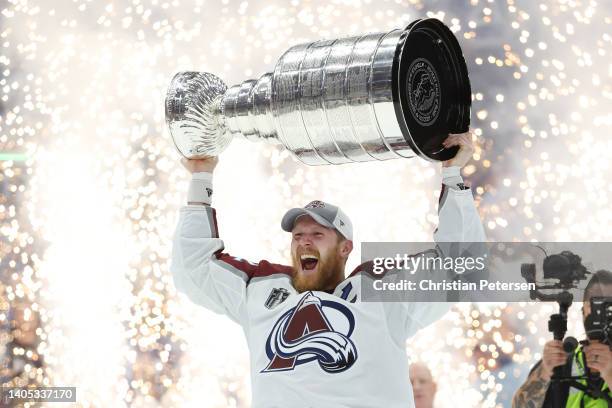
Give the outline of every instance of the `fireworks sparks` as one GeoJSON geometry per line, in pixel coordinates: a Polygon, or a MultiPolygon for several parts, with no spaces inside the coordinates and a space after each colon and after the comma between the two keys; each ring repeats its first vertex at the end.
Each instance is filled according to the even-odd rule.
{"type": "MultiPolygon", "coordinates": [[[[1,12],[0,53],[0,377],[5,385],[77,385],[80,406],[249,406],[247,350],[237,327],[176,297],[167,266],[177,208],[183,203],[187,182],[163,122],[163,96],[173,73],[183,70],[210,71],[232,84],[270,71],[280,54],[295,43],[399,28],[419,17],[439,17],[455,32],[462,45],[472,80],[473,100],[472,127],[479,146],[465,172],[474,187],[484,224],[492,241],[611,241],[610,176],[612,120],[611,9],[604,2],[563,0],[540,2],[470,0],[469,4],[449,1],[286,1],[271,3],[239,1],[43,1],[11,0],[1,12]]],[[[429,240],[437,223],[438,166],[418,159],[315,168],[303,167],[278,148],[239,140],[222,155],[215,182],[220,226],[228,251],[255,261],[261,256],[282,262],[288,259],[288,237],[280,231],[279,220],[283,210],[318,198],[339,204],[352,216],[359,241],[429,240]]],[[[446,320],[427,329],[410,342],[409,353],[429,362],[438,378],[441,399],[466,394],[466,406],[508,405],[509,392],[539,355],[546,333],[544,326],[551,308],[515,304],[506,306],[459,306],[446,320]]],[[[355,253],[350,267],[359,262],[355,253]]]]}

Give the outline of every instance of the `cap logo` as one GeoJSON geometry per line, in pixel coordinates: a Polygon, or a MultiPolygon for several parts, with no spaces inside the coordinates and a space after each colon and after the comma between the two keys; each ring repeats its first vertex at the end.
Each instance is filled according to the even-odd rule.
{"type": "Polygon", "coordinates": [[[324,208],[326,204],[321,201],[316,200],[307,204],[304,208],[324,208]]]}
{"type": "Polygon", "coordinates": [[[346,224],[341,220],[339,220],[340,226],[344,226],[346,224]]]}

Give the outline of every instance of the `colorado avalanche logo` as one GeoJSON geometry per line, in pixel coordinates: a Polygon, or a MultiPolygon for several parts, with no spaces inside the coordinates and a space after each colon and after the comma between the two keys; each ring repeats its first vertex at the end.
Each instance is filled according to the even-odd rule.
{"type": "Polygon", "coordinates": [[[354,329],[355,321],[352,312],[345,306],[337,302],[319,299],[311,292],[307,292],[295,308],[291,309],[282,315],[274,326],[267,340],[266,347],[266,352],[270,361],[267,367],[262,372],[268,372],[292,370],[298,365],[316,360],[321,368],[327,373],[337,373],[348,369],[354,364],[357,358],[357,350],[350,337],[354,329]],[[327,317],[326,313],[339,317],[341,322],[334,324],[339,327],[333,327],[327,317]]]}

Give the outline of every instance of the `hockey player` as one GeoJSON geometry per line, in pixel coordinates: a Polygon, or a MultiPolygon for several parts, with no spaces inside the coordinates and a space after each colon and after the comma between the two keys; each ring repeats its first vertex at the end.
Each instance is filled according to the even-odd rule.
{"type": "MultiPolygon", "coordinates": [[[[187,206],[181,209],[174,240],[171,268],[176,286],[194,302],[215,312],[224,314],[242,326],[249,346],[254,408],[287,407],[352,407],[414,407],[404,342],[419,330],[438,319],[450,309],[450,303],[384,302],[362,302],[360,296],[360,275],[365,272],[361,265],[346,278],[344,268],[353,247],[352,223],[339,207],[320,201],[314,201],[304,207],[289,210],[282,219],[281,228],[291,233],[292,267],[262,261],[251,263],[224,253],[224,243],[218,236],[214,210],[211,206],[212,174],[218,158],[200,160],[183,160],[184,166],[193,174],[187,206]]],[[[485,242],[485,234],[470,189],[464,186],[459,170],[471,159],[473,151],[471,133],[449,135],[445,142],[445,147],[460,146],[457,155],[443,164],[438,228],[434,234],[435,242],[485,242]]]]}

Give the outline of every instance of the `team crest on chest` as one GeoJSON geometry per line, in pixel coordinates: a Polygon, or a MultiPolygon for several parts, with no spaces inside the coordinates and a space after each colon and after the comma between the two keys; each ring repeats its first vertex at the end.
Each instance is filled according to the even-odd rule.
{"type": "Polygon", "coordinates": [[[268,372],[292,370],[298,365],[317,362],[326,373],[337,373],[349,369],[355,362],[357,358],[357,349],[351,338],[355,325],[355,319],[350,309],[341,303],[330,300],[322,300],[311,292],[307,292],[295,307],[284,313],[275,324],[266,342],[266,352],[270,361],[262,373],[268,372]]]}
{"type": "Polygon", "coordinates": [[[285,301],[289,295],[288,289],[283,288],[273,288],[264,305],[266,308],[271,309],[277,306],[281,303],[285,301]]]}

